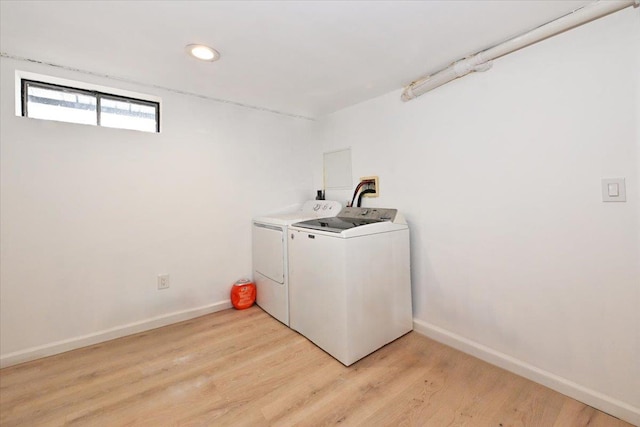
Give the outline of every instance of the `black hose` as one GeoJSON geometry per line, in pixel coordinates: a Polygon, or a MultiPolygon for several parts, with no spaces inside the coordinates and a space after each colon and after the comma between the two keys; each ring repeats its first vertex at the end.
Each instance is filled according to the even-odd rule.
{"type": "Polygon", "coordinates": [[[360,193],[358,197],[357,206],[357,207],[361,207],[361,203],[363,195],[366,194],[374,193],[377,191],[373,189],[367,189],[360,192],[360,193]]]}
{"type": "Polygon", "coordinates": [[[364,184],[365,186],[366,181],[361,181],[356,187],[354,192],[353,195],[351,202],[348,206],[353,206],[356,200],[356,197],[359,191],[364,184]]]}
{"type": "Polygon", "coordinates": [[[363,180],[357,185],[352,198],[351,203],[347,205],[350,206],[354,206],[355,200],[356,202],[356,197],[360,189],[365,185],[373,184],[376,182],[373,180],[363,180]]]}

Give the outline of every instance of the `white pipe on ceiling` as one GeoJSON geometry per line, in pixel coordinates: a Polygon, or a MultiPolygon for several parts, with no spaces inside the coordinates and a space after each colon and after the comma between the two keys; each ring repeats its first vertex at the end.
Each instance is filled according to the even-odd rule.
{"type": "Polygon", "coordinates": [[[451,81],[475,71],[485,71],[491,68],[493,60],[540,41],[607,15],[618,11],[630,6],[639,7],[640,0],[598,0],[559,18],[502,43],[455,62],[448,67],[433,74],[420,79],[413,82],[404,89],[401,97],[402,101],[408,101],[451,81]]]}

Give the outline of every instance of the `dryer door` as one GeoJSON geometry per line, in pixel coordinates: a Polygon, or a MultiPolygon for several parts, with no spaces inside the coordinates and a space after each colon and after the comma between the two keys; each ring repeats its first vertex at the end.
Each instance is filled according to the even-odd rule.
{"type": "Polygon", "coordinates": [[[253,230],[253,262],[254,270],[274,281],[283,284],[284,282],[284,244],[283,240],[284,234],[282,227],[268,225],[259,223],[254,223],[253,230]]]}

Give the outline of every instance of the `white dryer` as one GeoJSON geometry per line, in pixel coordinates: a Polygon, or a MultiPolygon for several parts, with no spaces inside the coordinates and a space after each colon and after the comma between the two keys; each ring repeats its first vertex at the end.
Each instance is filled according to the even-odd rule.
{"type": "Polygon", "coordinates": [[[291,318],[290,326],[347,366],[412,330],[413,326],[410,272],[409,228],[401,215],[394,209],[358,208],[346,207],[335,218],[317,219],[293,224],[289,229],[290,314],[291,318]]]}
{"type": "Polygon", "coordinates": [[[320,201],[312,200],[304,203],[301,208],[294,212],[283,214],[260,217],[253,220],[252,234],[253,246],[253,266],[254,280],[257,289],[256,301],[259,306],[276,319],[289,327],[289,288],[287,231],[290,224],[310,219],[336,216],[341,210],[341,203],[334,201],[320,201]]]}

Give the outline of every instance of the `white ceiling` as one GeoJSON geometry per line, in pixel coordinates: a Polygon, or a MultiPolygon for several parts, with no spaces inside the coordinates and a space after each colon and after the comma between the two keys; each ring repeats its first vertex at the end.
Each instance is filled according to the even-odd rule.
{"type": "Polygon", "coordinates": [[[0,49],[3,54],[39,60],[79,69],[301,116],[317,117],[403,87],[415,79],[444,67],[454,61],[563,15],[590,2],[586,0],[490,1],[210,1],[2,1],[0,5],[0,49]],[[187,56],[183,47],[191,43],[203,43],[215,48],[223,55],[217,63],[199,62],[187,56]]]}

